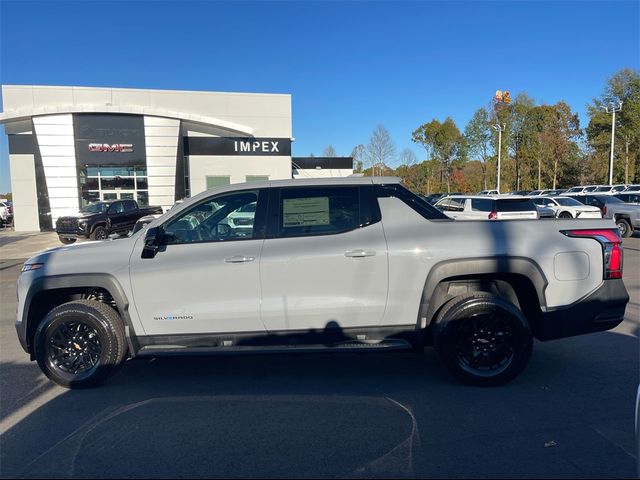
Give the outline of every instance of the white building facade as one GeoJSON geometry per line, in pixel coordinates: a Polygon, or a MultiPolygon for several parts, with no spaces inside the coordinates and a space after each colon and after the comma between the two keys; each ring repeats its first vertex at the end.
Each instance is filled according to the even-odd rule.
{"type": "MultiPolygon", "coordinates": [[[[15,231],[50,230],[58,217],[76,212],[87,203],[100,200],[134,199],[143,205],[159,205],[166,209],[179,199],[190,196],[217,185],[259,180],[293,178],[291,153],[292,133],[291,96],[287,94],[258,94],[75,87],[19,86],[2,86],[3,110],[0,117],[9,140],[9,155],[15,231]]],[[[315,176],[322,165],[306,166],[301,176],[315,176]]],[[[353,173],[348,168],[339,175],[353,173]]]]}

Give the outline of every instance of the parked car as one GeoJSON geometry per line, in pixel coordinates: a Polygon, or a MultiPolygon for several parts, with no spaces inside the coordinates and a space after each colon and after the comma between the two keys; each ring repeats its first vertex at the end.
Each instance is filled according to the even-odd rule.
{"type": "Polygon", "coordinates": [[[596,185],[589,185],[585,186],[577,186],[567,189],[564,193],[564,195],[574,195],[586,193],[593,190],[599,186],[596,185]]]}
{"type": "Polygon", "coordinates": [[[534,202],[535,207],[537,210],[538,214],[538,218],[543,219],[549,219],[556,218],[555,211],[552,209],[544,205],[539,205],[534,202]]]}
{"type": "Polygon", "coordinates": [[[518,190],[520,191],[515,191],[508,193],[511,195],[526,196],[530,195],[531,191],[529,190],[518,190]]]}
{"type": "Polygon", "coordinates": [[[534,338],[548,340],[614,328],[622,322],[629,297],[622,279],[622,244],[614,223],[609,220],[559,220],[552,222],[454,222],[402,186],[396,178],[347,177],[340,179],[300,179],[230,185],[214,188],[194,196],[132,236],[114,242],[89,242],[46,250],[27,260],[18,279],[17,335],[23,348],[51,380],[66,387],[88,387],[99,383],[115,372],[125,358],[179,354],[272,353],[419,350],[433,343],[443,363],[460,381],[485,386],[504,384],[522,372],[531,357],[534,338]],[[234,228],[226,221],[232,212],[256,202],[253,229],[234,228]]]}
{"type": "Polygon", "coordinates": [[[8,202],[0,202],[0,227],[3,227],[8,224],[11,224],[13,220],[13,214],[12,205],[8,202]]]}
{"type": "Polygon", "coordinates": [[[616,185],[611,185],[599,186],[590,193],[597,194],[614,194],[623,192],[627,189],[627,185],[623,184],[616,185]]]}
{"type": "Polygon", "coordinates": [[[500,194],[498,190],[482,190],[476,195],[498,195],[500,194]]]}
{"type": "Polygon", "coordinates": [[[127,235],[134,227],[138,219],[150,214],[162,214],[162,208],[158,206],[144,207],[140,208],[135,200],[118,200],[114,201],[92,203],[81,209],[78,215],[72,216],[64,216],[57,219],[56,224],[56,231],[62,244],[73,244],[79,237],[90,238],[94,240],[103,240],[113,233],[127,235]]]}
{"type": "Polygon", "coordinates": [[[432,205],[433,205],[440,199],[449,195],[462,195],[462,193],[460,192],[454,192],[449,194],[445,193],[436,193],[428,195],[423,197],[426,201],[432,205]]]}
{"type": "Polygon", "coordinates": [[[633,193],[640,192],[640,185],[634,184],[630,185],[628,185],[626,189],[622,192],[625,193],[633,193]]]}
{"type": "Polygon", "coordinates": [[[533,196],[554,195],[560,195],[565,193],[565,189],[554,190],[548,189],[544,189],[546,190],[535,190],[530,192],[528,196],[535,197],[533,196]]]}
{"type": "Polygon", "coordinates": [[[613,219],[617,226],[622,237],[628,237],[632,235],[633,231],[640,230],[640,205],[626,204],[614,196],[610,195],[581,195],[573,197],[587,205],[596,206],[601,210],[603,218],[613,219]]]}
{"type": "Polygon", "coordinates": [[[602,218],[601,210],[598,207],[585,205],[574,198],[561,196],[557,196],[553,197],[539,197],[533,198],[533,202],[537,205],[547,207],[553,211],[553,215],[558,218],[598,218],[602,218]]]}
{"type": "Polygon", "coordinates": [[[438,201],[435,206],[448,216],[457,220],[503,220],[526,219],[535,219],[539,218],[538,210],[532,201],[526,197],[517,197],[504,195],[499,197],[475,196],[452,196],[446,197],[438,201]]]}

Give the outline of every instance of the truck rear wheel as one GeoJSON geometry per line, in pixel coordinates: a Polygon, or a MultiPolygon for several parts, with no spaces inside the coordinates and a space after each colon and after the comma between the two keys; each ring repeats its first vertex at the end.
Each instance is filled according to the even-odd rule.
{"type": "Polygon", "coordinates": [[[457,297],[448,302],[438,315],[435,326],[434,336],[437,351],[444,365],[459,379],[466,383],[478,386],[495,386],[507,383],[524,370],[531,356],[533,339],[530,325],[519,308],[502,298],[488,293],[477,293],[469,295],[457,297]]]}
{"type": "Polygon", "coordinates": [[[124,360],[127,350],[123,324],[117,312],[109,306],[94,300],[80,300],[63,304],[51,310],[36,330],[34,345],[37,362],[44,374],[53,381],[66,388],[85,388],[99,384],[111,375],[124,360]]]}
{"type": "Polygon", "coordinates": [[[633,232],[633,228],[632,230],[630,223],[624,218],[620,218],[616,220],[616,224],[620,233],[621,237],[625,238],[630,237],[633,232]]]}

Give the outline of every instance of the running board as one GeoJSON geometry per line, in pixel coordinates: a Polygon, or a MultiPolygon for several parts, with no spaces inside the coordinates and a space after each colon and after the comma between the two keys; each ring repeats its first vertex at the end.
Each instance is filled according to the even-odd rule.
{"type": "Polygon", "coordinates": [[[309,353],[346,352],[357,352],[381,350],[409,350],[413,348],[410,343],[402,339],[394,339],[377,342],[348,342],[332,345],[298,345],[250,346],[236,346],[232,345],[218,346],[191,347],[176,345],[157,345],[145,346],[138,351],[136,356],[192,355],[243,354],[278,354],[309,353]]]}

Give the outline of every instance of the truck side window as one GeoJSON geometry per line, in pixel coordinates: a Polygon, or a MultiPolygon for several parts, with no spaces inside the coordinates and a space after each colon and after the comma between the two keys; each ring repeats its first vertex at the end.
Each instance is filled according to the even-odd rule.
{"type": "Polygon", "coordinates": [[[119,214],[124,212],[123,202],[116,202],[112,204],[112,205],[109,209],[108,214],[119,214]]]}
{"type": "Polygon", "coordinates": [[[280,192],[279,210],[277,236],[282,237],[290,237],[335,234],[346,232],[358,228],[360,224],[360,197],[358,187],[338,187],[315,187],[283,188],[280,192]]]}
{"type": "Polygon", "coordinates": [[[192,207],[171,220],[164,226],[163,239],[164,244],[177,244],[245,240],[254,238],[254,224],[259,193],[258,189],[219,195],[208,199],[192,207]]]}

